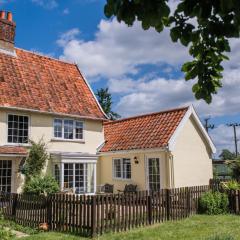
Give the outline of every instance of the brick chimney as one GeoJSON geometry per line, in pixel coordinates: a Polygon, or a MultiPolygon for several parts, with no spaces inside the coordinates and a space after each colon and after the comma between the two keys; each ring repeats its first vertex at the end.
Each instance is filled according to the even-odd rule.
{"type": "Polygon", "coordinates": [[[15,52],[14,48],[15,38],[15,31],[16,25],[13,21],[13,17],[11,12],[0,11],[0,50],[2,50],[7,53],[14,54],[15,52]]]}

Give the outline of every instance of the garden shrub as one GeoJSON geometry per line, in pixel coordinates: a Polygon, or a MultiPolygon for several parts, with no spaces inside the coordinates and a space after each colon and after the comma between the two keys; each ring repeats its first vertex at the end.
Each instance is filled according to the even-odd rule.
{"type": "Polygon", "coordinates": [[[221,185],[224,190],[240,190],[240,182],[239,184],[236,180],[232,180],[228,182],[223,182],[221,185]]]}
{"type": "Polygon", "coordinates": [[[54,178],[50,176],[46,176],[42,177],[40,176],[39,176],[31,178],[27,183],[26,181],[23,191],[27,194],[43,195],[47,196],[46,195],[55,193],[59,191],[59,187],[58,184],[54,178]]]}
{"type": "Polygon", "coordinates": [[[14,235],[15,236],[10,229],[5,228],[4,226],[0,225],[0,239],[3,240],[9,240],[13,239],[14,235]]]}
{"type": "Polygon", "coordinates": [[[229,202],[227,194],[218,192],[219,191],[213,192],[210,191],[203,194],[199,200],[199,212],[204,214],[213,215],[224,214],[228,212],[228,208],[229,202]]]}
{"type": "Polygon", "coordinates": [[[211,236],[205,240],[235,240],[235,238],[230,235],[226,234],[228,235],[217,235],[211,236]]]}

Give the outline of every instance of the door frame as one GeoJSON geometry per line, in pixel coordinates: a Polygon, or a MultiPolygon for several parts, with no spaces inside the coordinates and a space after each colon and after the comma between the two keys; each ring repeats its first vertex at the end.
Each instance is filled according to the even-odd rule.
{"type": "Polygon", "coordinates": [[[161,184],[162,186],[161,181],[161,162],[160,160],[162,159],[158,156],[145,156],[145,167],[146,183],[146,188],[149,192],[150,190],[149,174],[149,159],[159,159],[159,178],[160,190],[161,188],[161,184]]]}

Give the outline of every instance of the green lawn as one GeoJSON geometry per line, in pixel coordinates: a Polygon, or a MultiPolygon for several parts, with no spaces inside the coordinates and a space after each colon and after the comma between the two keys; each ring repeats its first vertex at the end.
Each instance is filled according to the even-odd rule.
{"type": "MultiPolygon", "coordinates": [[[[101,240],[122,240],[126,239],[131,240],[143,240],[148,239],[157,240],[188,240],[192,239],[197,240],[202,240],[206,239],[210,236],[218,234],[219,235],[231,234],[236,240],[240,240],[240,216],[231,215],[219,216],[215,216],[197,215],[182,221],[174,222],[170,222],[154,226],[136,229],[125,233],[106,234],[98,238],[101,240]]],[[[40,233],[40,234],[29,236],[31,237],[21,238],[24,240],[75,240],[85,239],[79,237],[57,233],[40,233]]]]}

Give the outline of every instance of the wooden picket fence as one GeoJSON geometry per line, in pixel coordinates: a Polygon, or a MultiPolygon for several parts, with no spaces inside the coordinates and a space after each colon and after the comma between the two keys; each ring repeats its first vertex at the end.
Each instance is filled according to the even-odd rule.
{"type": "Polygon", "coordinates": [[[4,216],[8,219],[13,220],[22,225],[32,227],[38,227],[44,224],[47,225],[49,230],[63,232],[68,232],[84,236],[94,236],[109,232],[115,232],[126,231],[137,227],[149,225],[162,222],[182,219],[196,213],[198,208],[198,199],[203,193],[209,190],[209,186],[200,186],[198,187],[192,187],[172,189],[165,189],[155,192],[150,192],[144,191],[131,194],[116,194],[88,196],[84,195],[71,195],[57,194],[46,197],[42,196],[27,195],[10,193],[0,193],[0,207],[4,216]]]}

